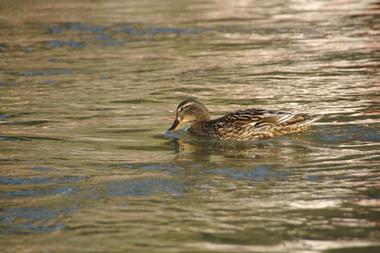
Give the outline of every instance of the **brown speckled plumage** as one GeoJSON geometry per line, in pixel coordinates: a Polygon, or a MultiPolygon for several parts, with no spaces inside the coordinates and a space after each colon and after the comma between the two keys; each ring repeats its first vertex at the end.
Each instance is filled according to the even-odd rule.
{"type": "Polygon", "coordinates": [[[312,122],[317,120],[322,116],[299,113],[294,113],[281,111],[258,109],[251,109],[235,111],[217,119],[210,120],[208,111],[206,107],[200,103],[191,99],[187,99],[180,103],[176,112],[176,118],[172,126],[169,130],[175,130],[188,121],[191,125],[188,132],[194,135],[208,137],[225,140],[248,140],[268,138],[279,135],[295,132],[302,131],[308,128],[312,122]]]}

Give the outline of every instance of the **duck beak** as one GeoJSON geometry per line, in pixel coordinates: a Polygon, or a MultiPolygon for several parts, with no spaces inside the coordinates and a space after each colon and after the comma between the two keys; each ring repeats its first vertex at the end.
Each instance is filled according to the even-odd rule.
{"type": "Polygon", "coordinates": [[[176,118],[173,123],[172,126],[167,130],[173,131],[177,130],[179,127],[180,126],[182,125],[180,121],[176,118]]]}

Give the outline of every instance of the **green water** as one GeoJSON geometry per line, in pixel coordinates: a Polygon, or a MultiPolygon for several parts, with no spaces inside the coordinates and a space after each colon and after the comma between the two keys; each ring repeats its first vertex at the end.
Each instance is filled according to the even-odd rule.
{"type": "Polygon", "coordinates": [[[132,1],[114,0],[104,1],[2,0],[0,4],[0,252],[345,252],[380,252],[380,4],[375,1],[257,1],[223,1],[203,0],[190,1],[148,0],[132,1]],[[196,98],[205,104],[215,117],[234,110],[253,107],[325,114],[324,118],[306,132],[250,143],[206,141],[182,135],[178,139],[165,136],[164,131],[171,125],[176,107],[181,100],[188,97],[196,98]]]}

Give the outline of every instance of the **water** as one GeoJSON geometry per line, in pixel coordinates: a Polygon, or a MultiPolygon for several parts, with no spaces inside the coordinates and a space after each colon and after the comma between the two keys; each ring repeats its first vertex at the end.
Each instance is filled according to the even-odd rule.
{"type": "Polygon", "coordinates": [[[100,1],[9,1],[0,2],[0,247],[3,252],[380,252],[380,71],[380,4],[375,1],[208,1],[124,1],[120,0],[100,1]],[[271,109],[291,108],[296,111],[325,114],[324,118],[306,132],[250,143],[206,141],[181,135],[180,139],[166,137],[163,133],[171,125],[177,104],[186,97],[196,98],[205,104],[215,117],[234,110],[255,106],[271,109]]]}

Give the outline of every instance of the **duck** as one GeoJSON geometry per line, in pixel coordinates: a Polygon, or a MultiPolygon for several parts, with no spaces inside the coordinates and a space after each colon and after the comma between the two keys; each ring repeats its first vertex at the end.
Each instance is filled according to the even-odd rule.
{"type": "Polygon", "coordinates": [[[251,140],[272,138],[272,137],[306,130],[314,122],[320,119],[323,116],[319,114],[297,113],[286,111],[251,108],[247,109],[234,111],[216,119],[211,119],[210,114],[206,106],[194,99],[189,98],[181,102],[177,107],[174,121],[172,125],[167,131],[172,132],[179,130],[188,123],[191,125],[186,129],[190,134],[195,136],[223,140],[228,140],[247,141],[251,140]]]}

